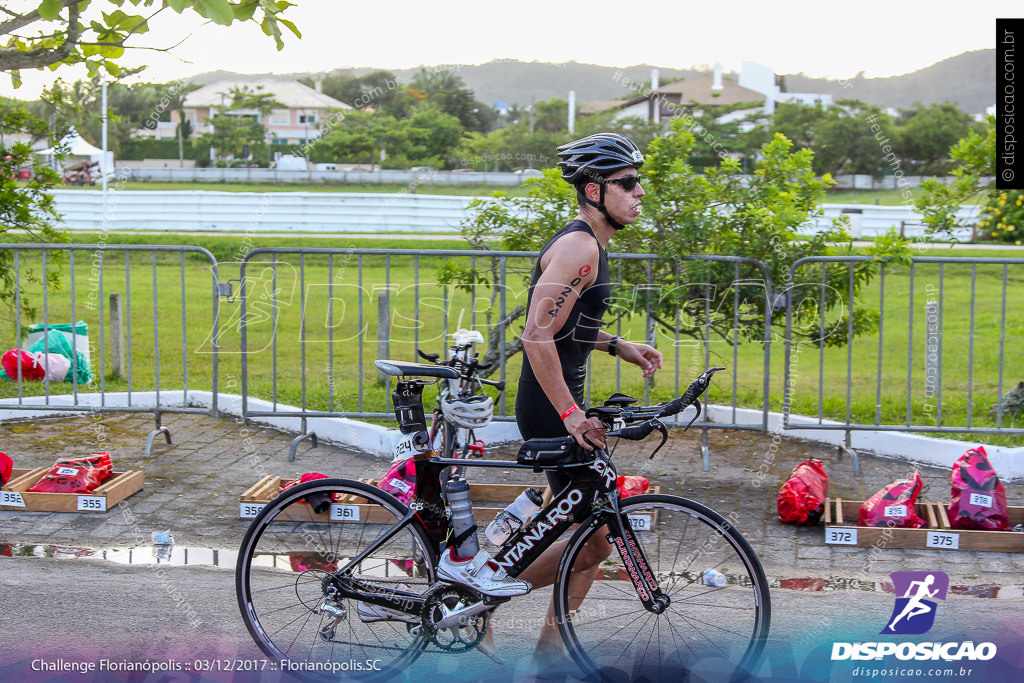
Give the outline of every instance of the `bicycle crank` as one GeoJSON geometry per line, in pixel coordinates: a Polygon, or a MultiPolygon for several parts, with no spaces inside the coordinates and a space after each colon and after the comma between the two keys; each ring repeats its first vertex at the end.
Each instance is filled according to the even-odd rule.
{"type": "Polygon", "coordinates": [[[487,632],[487,612],[496,605],[485,603],[481,594],[459,585],[441,584],[429,590],[425,595],[425,600],[421,615],[421,622],[425,631],[435,645],[446,652],[459,653],[468,651],[477,646],[487,632]]]}

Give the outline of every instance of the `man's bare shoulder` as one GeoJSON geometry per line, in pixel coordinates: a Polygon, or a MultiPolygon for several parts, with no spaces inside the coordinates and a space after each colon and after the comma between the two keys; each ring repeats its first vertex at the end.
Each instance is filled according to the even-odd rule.
{"type": "Polygon", "coordinates": [[[595,238],[591,235],[581,231],[577,231],[564,235],[551,245],[545,255],[545,268],[552,263],[556,262],[560,264],[593,265],[599,257],[599,247],[595,238]]]}

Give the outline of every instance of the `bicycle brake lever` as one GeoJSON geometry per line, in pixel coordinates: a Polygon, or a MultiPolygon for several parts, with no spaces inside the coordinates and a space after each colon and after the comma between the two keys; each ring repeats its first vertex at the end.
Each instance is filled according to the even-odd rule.
{"type": "Polygon", "coordinates": [[[664,446],[668,439],[668,431],[666,425],[660,420],[655,419],[654,422],[656,422],[655,427],[660,433],[662,437],[661,443],[650,453],[649,459],[653,459],[657,452],[664,446]]]}
{"type": "Polygon", "coordinates": [[[695,406],[697,410],[695,415],[686,426],[683,431],[685,433],[694,422],[700,417],[702,410],[702,405],[699,399],[695,398],[691,404],[691,405],[695,406]]]}

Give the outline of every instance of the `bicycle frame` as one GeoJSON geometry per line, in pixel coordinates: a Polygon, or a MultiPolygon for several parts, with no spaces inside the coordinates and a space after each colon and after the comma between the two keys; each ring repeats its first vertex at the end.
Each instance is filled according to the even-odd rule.
{"type": "Polygon", "coordinates": [[[499,467],[503,469],[548,470],[573,470],[576,475],[531,522],[515,533],[501,548],[493,559],[512,577],[517,576],[529,566],[577,521],[594,524],[610,524],[609,539],[620,555],[640,600],[649,611],[659,613],[669,606],[669,597],[663,594],[627,519],[620,513],[614,466],[604,451],[597,450],[592,461],[563,465],[537,466],[501,461],[472,461],[435,457],[432,451],[415,456],[416,480],[416,496],[410,503],[407,513],[375,541],[333,574],[336,586],[345,596],[388,607],[400,601],[412,608],[404,610],[417,615],[424,601],[418,596],[393,590],[385,593],[364,592],[344,585],[347,572],[410,524],[419,523],[427,533],[436,561],[450,534],[441,482],[442,473],[450,467],[499,467]]]}

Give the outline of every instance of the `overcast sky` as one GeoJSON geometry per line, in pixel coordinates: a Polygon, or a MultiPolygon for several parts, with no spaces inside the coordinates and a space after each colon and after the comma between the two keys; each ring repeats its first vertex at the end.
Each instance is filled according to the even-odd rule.
{"type": "MultiPolygon", "coordinates": [[[[738,71],[743,60],[759,61],[781,74],[803,72],[812,76],[848,78],[863,70],[869,78],[907,73],[966,51],[995,47],[995,17],[1024,15],[1020,2],[944,0],[861,0],[844,4],[822,0],[729,0],[717,4],[656,0],[641,3],[627,0],[519,0],[512,2],[449,0],[384,0],[377,2],[345,2],[341,0],[293,0],[298,5],[286,11],[303,33],[301,41],[289,36],[282,52],[254,26],[222,28],[164,10],[137,44],[166,47],[186,38],[170,55],[139,49],[125,63],[151,65],[137,80],[161,82],[216,69],[253,73],[281,73],[353,67],[407,68],[422,65],[482,63],[496,59],[554,62],[574,61],[611,66],[626,66],[643,63],[669,68],[686,68],[720,62],[727,71],[738,71]]],[[[56,77],[52,72],[22,72],[27,85],[15,91],[6,75],[0,76],[0,94],[31,98],[56,77]]],[[[64,69],[56,74],[70,81],[80,74],[64,69]]]]}

